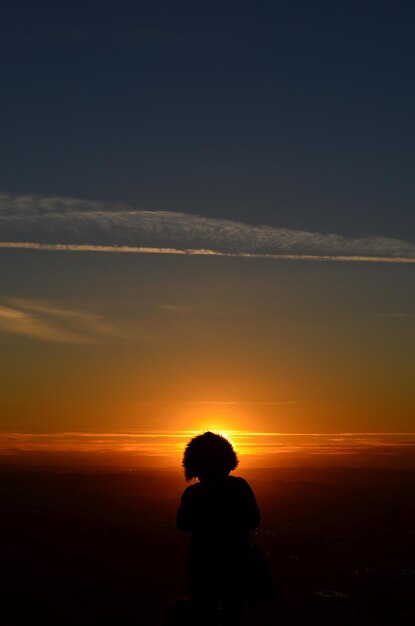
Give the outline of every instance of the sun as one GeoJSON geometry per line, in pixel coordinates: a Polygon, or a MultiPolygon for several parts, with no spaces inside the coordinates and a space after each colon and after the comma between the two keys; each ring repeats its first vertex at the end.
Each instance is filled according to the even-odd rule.
{"type": "Polygon", "coordinates": [[[219,422],[215,421],[210,421],[212,422],[205,423],[200,430],[201,432],[205,432],[209,431],[219,435],[223,437],[230,442],[233,447],[235,446],[234,433],[233,429],[229,428],[225,426],[219,422]]]}

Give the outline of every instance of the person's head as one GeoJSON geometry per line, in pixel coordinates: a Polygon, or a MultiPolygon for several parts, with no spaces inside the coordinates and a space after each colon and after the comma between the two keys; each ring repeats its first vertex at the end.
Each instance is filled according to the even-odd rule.
{"type": "Polygon", "coordinates": [[[186,479],[199,478],[200,481],[224,477],[237,467],[238,463],[238,459],[231,443],[224,436],[210,432],[205,433],[194,437],[186,446],[183,458],[183,464],[186,479]]]}

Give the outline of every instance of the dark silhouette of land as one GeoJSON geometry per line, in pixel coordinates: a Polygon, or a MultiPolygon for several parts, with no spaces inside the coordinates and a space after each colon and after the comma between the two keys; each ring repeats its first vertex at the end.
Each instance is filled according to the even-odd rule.
{"type": "MultiPolygon", "coordinates": [[[[73,468],[67,470],[3,465],[0,469],[0,554],[1,624],[12,626],[39,621],[43,624],[132,624],[146,626],[163,626],[169,603],[187,596],[186,561],[188,537],[176,530],[176,512],[185,483],[180,472],[100,470],[73,468]]],[[[248,608],[246,624],[250,625],[293,624],[345,624],[396,626],[415,623],[415,470],[349,469],[303,469],[243,471],[254,491],[262,514],[262,521],[255,542],[271,559],[279,599],[273,604],[248,608]]]]}

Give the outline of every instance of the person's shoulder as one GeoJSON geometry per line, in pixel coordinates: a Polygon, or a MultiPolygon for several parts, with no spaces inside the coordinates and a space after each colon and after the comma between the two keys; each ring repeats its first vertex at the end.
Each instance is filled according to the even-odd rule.
{"type": "Polygon", "coordinates": [[[236,476],[230,475],[228,478],[234,482],[234,484],[248,484],[246,480],[242,477],[240,476],[236,476]]]}
{"type": "Polygon", "coordinates": [[[198,481],[186,488],[182,495],[182,498],[190,498],[197,494],[200,490],[201,485],[198,481]]]}
{"type": "Polygon", "coordinates": [[[229,479],[231,479],[231,483],[234,487],[238,489],[245,490],[250,489],[248,482],[242,477],[240,476],[229,476],[229,479]]]}

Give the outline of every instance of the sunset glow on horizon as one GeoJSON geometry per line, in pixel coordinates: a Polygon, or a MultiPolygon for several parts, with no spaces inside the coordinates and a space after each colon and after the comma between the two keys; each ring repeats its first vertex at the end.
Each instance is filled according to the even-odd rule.
{"type": "Polygon", "coordinates": [[[413,320],[410,307],[413,297],[412,276],[407,267],[316,266],[253,260],[247,261],[153,257],[106,257],[13,251],[17,282],[4,284],[0,307],[0,371],[3,385],[0,458],[5,462],[35,462],[111,464],[126,466],[179,467],[184,446],[190,437],[207,430],[226,433],[235,444],[243,467],[298,465],[365,465],[399,467],[414,466],[413,320]],[[385,294],[408,302],[402,314],[384,303],[385,294]]]}
{"type": "MultiPolygon", "coordinates": [[[[212,428],[211,431],[226,437],[231,441],[239,457],[241,468],[281,467],[307,465],[311,467],[338,466],[375,466],[399,469],[412,466],[415,455],[415,433],[283,433],[222,430],[212,428]]],[[[0,457],[5,462],[33,462],[73,466],[80,463],[125,467],[172,468],[179,468],[185,446],[191,438],[206,431],[202,430],[143,432],[102,432],[4,433],[0,436],[0,457]]]]}

